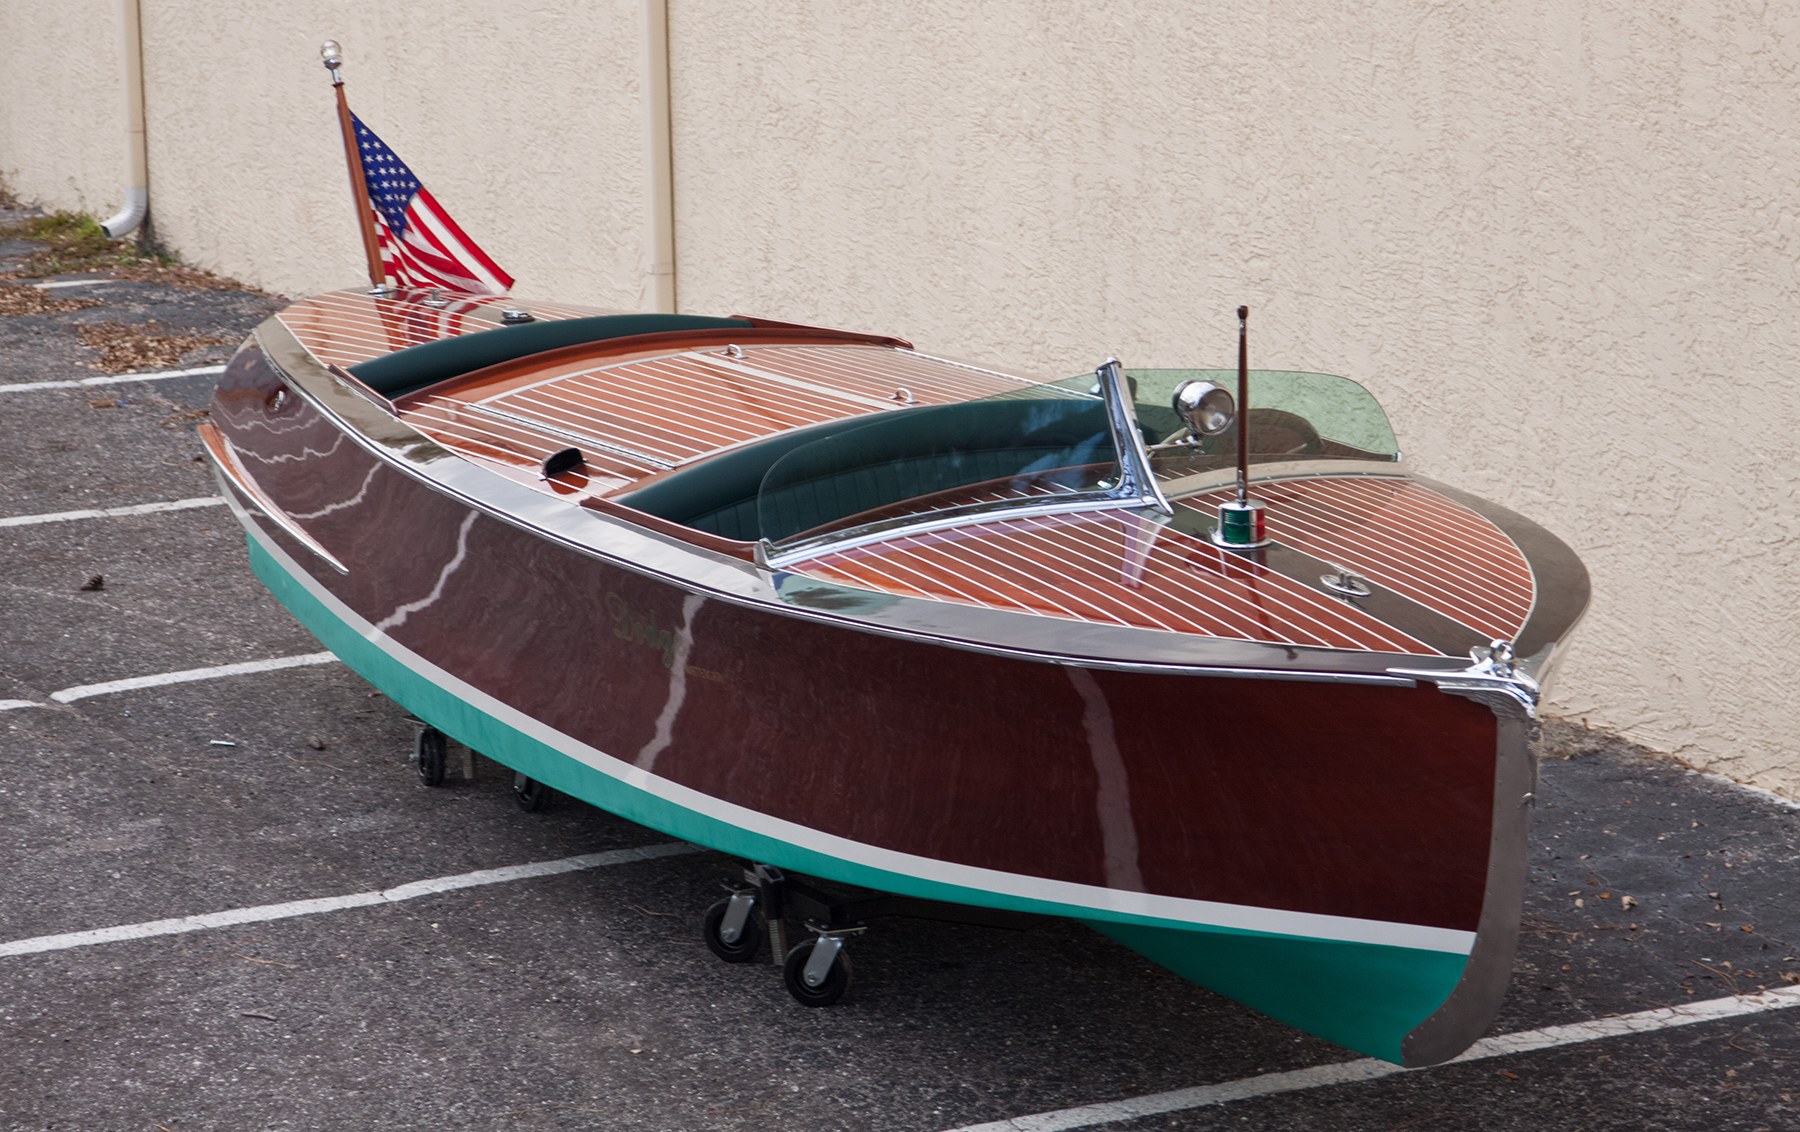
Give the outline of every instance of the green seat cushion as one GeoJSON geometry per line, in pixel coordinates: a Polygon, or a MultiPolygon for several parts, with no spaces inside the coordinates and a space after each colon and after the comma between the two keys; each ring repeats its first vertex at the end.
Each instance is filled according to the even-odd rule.
{"type": "Polygon", "coordinates": [[[675,472],[641,488],[615,497],[616,501],[645,512],[724,537],[752,541],[758,538],[758,493],[768,468],[792,450],[832,435],[861,428],[869,422],[867,417],[855,417],[780,434],[724,453],[675,472]]]}
{"type": "Polygon", "coordinates": [[[715,329],[750,329],[748,320],[689,315],[652,313],[596,316],[572,319],[539,321],[449,337],[400,350],[352,366],[349,371],[372,390],[392,398],[436,383],[489,366],[560,347],[651,333],[715,329]]]}
{"type": "Polygon", "coordinates": [[[1104,412],[1097,402],[1075,403],[998,399],[992,401],[914,408],[846,419],[771,437],[674,472],[649,485],[616,497],[620,503],[699,530],[735,539],[782,538],[840,518],[963,485],[1014,475],[1031,466],[1062,467],[1111,457],[1104,412]]]}

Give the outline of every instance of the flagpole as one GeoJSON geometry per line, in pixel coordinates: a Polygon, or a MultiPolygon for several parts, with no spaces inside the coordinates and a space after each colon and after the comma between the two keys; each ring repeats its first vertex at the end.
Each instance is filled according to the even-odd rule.
{"type": "Polygon", "coordinates": [[[372,287],[379,291],[387,289],[363,167],[345,94],[343,80],[339,72],[342,62],[341,48],[336,41],[326,40],[320,52],[324,66],[329,70],[336,97],[337,112],[344,144],[351,185],[372,287]]]}

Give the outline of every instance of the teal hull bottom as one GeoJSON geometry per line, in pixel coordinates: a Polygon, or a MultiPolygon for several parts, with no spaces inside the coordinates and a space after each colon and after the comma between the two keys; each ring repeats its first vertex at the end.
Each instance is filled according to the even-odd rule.
{"type": "Polygon", "coordinates": [[[1470,957],[1460,954],[1301,937],[1148,926],[1084,920],[1091,927],[1187,979],[1278,1020],[1342,1046],[1395,1063],[1405,1063],[1403,1040],[1445,1003],[1462,978],[1470,957]]]}
{"type": "MultiPolygon", "coordinates": [[[[841,845],[861,861],[785,839],[764,819],[762,831],[730,819],[730,807],[687,796],[677,787],[547,729],[403,648],[344,606],[246,518],[252,568],[272,593],[332,652],[397,703],[472,749],[575,798],[672,836],[733,855],[828,879],[903,895],[1077,919],[1182,976],[1291,1025],[1366,1054],[1396,1062],[1421,1063],[1407,1039],[1463,985],[1469,953],[1280,934],[1177,921],[1021,892],[998,892],[909,873],[894,858],[847,841],[841,845]]],[[[1484,1028],[1492,1010],[1484,1001],[1474,1010],[1474,1024],[1484,1028]]],[[[1460,1018],[1452,1030],[1462,1036],[1471,1025],[1460,1018]]]]}

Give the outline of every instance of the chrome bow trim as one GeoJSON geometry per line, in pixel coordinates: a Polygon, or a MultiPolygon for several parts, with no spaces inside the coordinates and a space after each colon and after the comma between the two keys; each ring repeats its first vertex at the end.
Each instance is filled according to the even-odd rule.
{"type": "Polygon", "coordinates": [[[1388,673],[1435,684],[1440,690],[1486,703],[1498,711],[1501,707],[1516,708],[1527,719],[1535,718],[1537,705],[1542,697],[1542,689],[1534,674],[1548,664],[1549,655],[1522,661],[1515,657],[1511,641],[1496,640],[1487,646],[1478,646],[1470,650],[1472,664],[1468,668],[1449,670],[1435,669],[1389,668],[1388,673]]]}

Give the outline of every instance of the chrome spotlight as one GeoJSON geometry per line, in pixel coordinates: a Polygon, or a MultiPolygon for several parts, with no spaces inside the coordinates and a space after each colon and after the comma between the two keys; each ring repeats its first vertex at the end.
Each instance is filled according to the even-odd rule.
{"type": "Polygon", "coordinates": [[[1211,436],[1220,434],[1232,425],[1235,418],[1236,403],[1232,395],[1225,389],[1209,381],[1189,379],[1175,389],[1172,401],[1172,408],[1195,436],[1211,436]]]}

